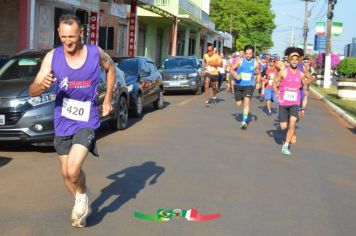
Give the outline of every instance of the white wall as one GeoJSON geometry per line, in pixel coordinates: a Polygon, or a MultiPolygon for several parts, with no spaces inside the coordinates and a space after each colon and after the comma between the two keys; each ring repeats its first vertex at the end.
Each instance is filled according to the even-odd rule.
{"type": "Polygon", "coordinates": [[[202,0],[202,10],[208,14],[209,14],[210,10],[210,0],[202,0]]]}

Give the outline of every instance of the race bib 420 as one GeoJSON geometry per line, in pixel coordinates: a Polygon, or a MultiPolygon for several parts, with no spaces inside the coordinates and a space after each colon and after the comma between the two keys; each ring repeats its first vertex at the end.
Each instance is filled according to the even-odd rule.
{"type": "Polygon", "coordinates": [[[89,121],[90,110],[91,106],[91,102],[89,101],[84,102],[75,100],[73,99],[64,98],[63,100],[62,111],[61,115],[72,120],[83,121],[89,121]]]}

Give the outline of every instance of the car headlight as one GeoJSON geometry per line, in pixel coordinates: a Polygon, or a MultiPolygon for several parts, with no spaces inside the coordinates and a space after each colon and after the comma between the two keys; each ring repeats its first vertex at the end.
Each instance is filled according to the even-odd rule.
{"type": "Polygon", "coordinates": [[[13,99],[9,101],[8,104],[9,107],[16,107],[24,105],[27,101],[27,99],[13,99]]]}
{"type": "Polygon", "coordinates": [[[54,93],[47,93],[36,97],[30,98],[27,102],[33,106],[35,107],[36,106],[44,104],[55,100],[56,96],[56,94],[54,93]]]}
{"type": "Polygon", "coordinates": [[[195,77],[199,74],[197,73],[192,73],[188,74],[188,77],[195,77]]]}
{"type": "Polygon", "coordinates": [[[127,86],[128,92],[131,92],[133,89],[133,85],[132,84],[127,86]]]}

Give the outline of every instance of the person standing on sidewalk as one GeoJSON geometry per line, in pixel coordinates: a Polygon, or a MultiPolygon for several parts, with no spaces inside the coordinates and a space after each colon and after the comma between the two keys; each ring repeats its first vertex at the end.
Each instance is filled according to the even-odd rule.
{"type": "Polygon", "coordinates": [[[204,62],[205,68],[204,72],[205,82],[205,94],[206,100],[204,105],[209,106],[210,103],[209,92],[210,83],[212,83],[213,93],[213,103],[216,103],[216,98],[218,91],[218,67],[219,67],[221,63],[221,59],[219,55],[215,53],[214,52],[214,48],[211,46],[209,46],[206,53],[203,58],[204,58],[204,62]]]}
{"type": "Polygon", "coordinates": [[[291,155],[290,148],[290,144],[295,134],[296,124],[298,117],[299,108],[301,100],[301,93],[300,89],[304,84],[308,84],[312,81],[309,79],[305,80],[304,72],[298,69],[298,65],[300,61],[301,56],[300,49],[294,47],[290,47],[286,49],[285,54],[288,58],[289,66],[281,70],[276,78],[274,79],[273,86],[275,94],[279,102],[279,112],[280,128],[284,134],[286,130],[285,142],[282,148],[282,154],[287,155],[291,155]]]}
{"type": "Polygon", "coordinates": [[[51,86],[56,85],[56,95],[54,115],[54,120],[55,134],[54,145],[58,154],[65,185],[69,191],[75,198],[75,203],[72,211],[71,218],[72,226],[79,227],[85,227],[87,218],[91,211],[89,206],[88,191],[86,184],[86,176],[82,168],[84,162],[90,151],[94,156],[98,156],[95,137],[95,131],[100,125],[99,115],[95,100],[96,100],[99,79],[100,65],[106,70],[106,78],[107,82],[106,95],[103,104],[102,116],[106,116],[112,111],[111,100],[115,81],[116,73],[115,65],[110,57],[100,48],[94,45],[85,45],[80,42],[84,32],[82,25],[77,16],[68,14],[60,16],[58,31],[62,46],[56,48],[47,53],[43,61],[40,69],[34,81],[30,86],[30,96],[34,97],[45,93],[51,86]]]}
{"type": "Polygon", "coordinates": [[[247,122],[250,109],[250,104],[251,98],[253,94],[255,86],[256,86],[256,90],[260,88],[261,79],[261,75],[258,62],[253,59],[254,47],[248,44],[244,49],[244,57],[237,61],[232,67],[231,72],[235,79],[234,84],[235,98],[237,107],[240,107],[243,103],[243,117],[241,127],[241,129],[246,129],[248,125],[247,122]],[[257,79],[255,84],[255,74],[257,79]]]}

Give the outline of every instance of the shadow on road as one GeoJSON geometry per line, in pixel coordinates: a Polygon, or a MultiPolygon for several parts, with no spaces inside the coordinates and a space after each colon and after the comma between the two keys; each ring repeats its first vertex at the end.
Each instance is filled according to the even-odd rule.
{"type": "MultiPolygon", "coordinates": [[[[249,113],[248,119],[248,123],[251,123],[258,120],[258,117],[256,115],[249,113]]],[[[241,113],[235,113],[237,114],[232,114],[232,115],[235,119],[238,122],[242,122],[243,118],[243,114],[241,113]]]]}
{"type": "Polygon", "coordinates": [[[13,158],[4,157],[0,156],[0,167],[2,167],[8,164],[12,159],[13,158]]]}
{"type": "Polygon", "coordinates": [[[107,214],[114,212],[131,199],[135,199],[138,193],[144,188],[147,181],[151,178],[153,178],[149,181],[149,185],[152,185],[156,183],[159,176],[164,172],[165,168],[156,165],[156,163],[152,161],[148,161],[139,166],[134,166],[130,167],[108,176],[107,178],[114,181],[108,186],[102,189],[100,196],[93,201],[91,205],[92,212],[87,221],[87,226],[93,226],[101,222],[107,214]],[[115,197],[110,203],[106,203],[107,200],[112,198],[115,197]]]}
{"type": "MultiPolygon", "coordinates": [[[[268,112],[267,106],[258,106],[258,108],[262,110],[267,116],[268,112]]],[[[276,108],[271,107],[272,114],[278,114],[278,109],[276,108]]]]}
{"type": "Polygon", "coordinates": [[[352,128],[348,128],[350,131],[351,132],[354,134],[356,134],[356,127],[352,128]]]}
{"type": "MultiPolygon", "coordinates": [[[[51,153],[55,152],[55,150],[53,146],[34,146],[27,144],[18,143],[10,142],[1,142],[0,145],[0,151],[11,152],[26,152],[31,151],[29,152],[35,151],[33,152],[47,153],[51,153]]],[[[49,143],[46,145],[50,145],[49,143]]]]}

